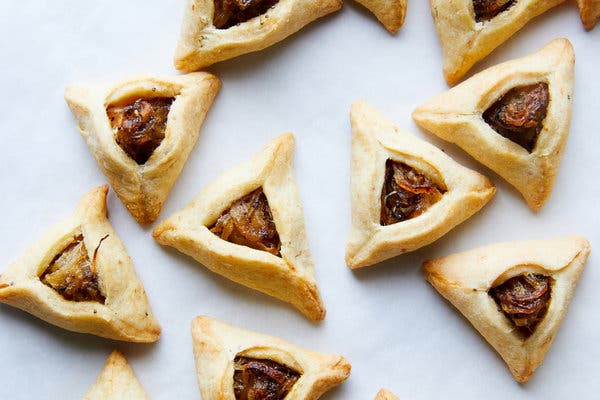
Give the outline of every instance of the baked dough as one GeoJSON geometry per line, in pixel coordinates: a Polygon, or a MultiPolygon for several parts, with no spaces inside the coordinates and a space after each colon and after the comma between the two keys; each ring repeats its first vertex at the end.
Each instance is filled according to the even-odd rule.
{"type": "Polygon", "coordinates": [[[285,397],[285,400],[301,400],[318,399],[323,393],[346,380],[350,374],[351,366],[342,356],[322,354],[307,350],[277,338],[238,328],[208,317],[201,316],[194,319],[192,323],[192,332],[194,353],[197,370],[197,376],[202,399],[207,400],[217,399],[228,400],[235,400],[233,387],[234,359],[239,356],[263,360],[272,360],[300,374],[299,378],[285,397]]]}
{"type": "Polygon", "coordinates": [[[494,196],[495,188],[487,178],[458,164],[438,148],[400,129],[367,103],[357,102],[351,108],[352,136],[351,189],[352,222],[349,242],[346,251],[346,263],[351,269],[372,265],[395,256],[417,249],[433,242],[478,211],[494,196]],[[446,190],[441,199],[419,216],[390,225],[382,226],[380,222],[381,202],[380,198],[384,184],[385,166],[388,159],[404,163],[427,175],[446,190]]]}
{"type": "Polygon", "coordinates": [[[0,277],[0,301],[28,312],[52,324],[71,331],[91,334],[112,339],[134,342],[153,342],[159,339],[161,329],[153,315],[143,287],[134,270],[133,265],[120,239],[110,224],[106,216],[106,198],[108,187],[102,186],[88,192],[80,202],[75,212],[67,219],[50,229],[44,236],[29,247],[24,254],[6,269],[0,277]],[[58,291],[43,283],[40,278],[49,265],[73,243],[76,236],[82,236],[89,257],[97,275],[99,288],[105,299],[104,304],[98,301],[68,301],[58,291]]]}
{"type": "Polygon", "coordinates": [[[305,233],[303,213],[292,172],[294,138],[292,134],[286,134],[274,140],[250,160],[224,173],[209,185],[185,208],[161,223],[155,228],[153,235],[160,244],[171,246],[186,254],[191,256],[211,270],[245,286],[252,288],[292,304],[312,320],[322,320],[325,316],[325,309],[319,293],[314,275],[314,267],[305,233]],[[232,203],[261,187],[268,201],[281,244],[280,257],[267,252],[229,242],[212,233],[209,228],[232,203]]]}
{"type": "Polygon", "coordinates": [[[385,389],[381,389],[377,394],[375,400],[398,400],[400,399],[391,392],[385,389]]]}
{"type": "Polygon", "coordinates": [[[371,11],[391,34],[395,34],[402,26],[405,20],[407,5],[407,0],[355,0],[371,11]]]}
{"type": "Polygon", "coordinates": [[[129,79],[112,85],[72,85],[67,87],[65,97],[79,125],[79,129],[99,167],[109,181],[118,196],[139,223],[146,224],[153,222],[160,213],[164,202],[196,142],[203,121],[220,87],[219,78],[207,73],[195,73],[186,75],[163,78],[146,76],[129,79]],[[118,145],[106,110],[109,105],[140,97],[144,98],[175,97],[168,114],[164,138],[145,163],[140,165],[118,145]]]}
{"type": "Polygon", "coordinates": [[[449,84],[455,84],[468,72],[473,65],[485,57],[519,30],[532,19],[550,9],[564,2],[566,0],[517,0],[510,8],[491,19],[480,22],[476,21],[473,4],[473,0],[430,0],[433,17],[443,51],[443,69],[446,80],[449,84]]]}
{"type": "Polygon", "coordinates": [[[138,381],[132,369],[123,354],[120,351],[116,350],[110,354],[100,375],[96,381],[89,390],[83,400],[148,400],[148,396],[138,381]]]}
{"type": "Polygon", "coordinates": [[[218,29],[213,25],[214,0],[187,0],[186,2],[179,43],[176,52],[174,61],[176,69],[186,71],[194,71],[225,60],[264,49],[282,40],[295,33],[308,24],[321,17],[340,9],[342,5],[342,0],[281,0],[264,14],[227,29],[218,29]]]}
{"type": "Polygon", "coordinates": [[[547,200],[552,190],[564,148],[568,137],[571,118],[574,70],[574,55],[571,43],[565,39],[556,39],[541,50],[527,57],[507,62],[487,69],[419,107],[413,113],[413,118],[419,125],[443,139],[456,144],[480,162],[497,173],[519,190],[532,210],[538,210],[547,200]],[[511,88],[538,83],[547,82],[550,99],[542,129],[537,138],[537,142],[531,154],[524,148],[499,134],[486,123],[481,114],[511,88]]]}
{"type": "Polygon", "coordinates": [[[539,365],[548,350],[563,319],[590,250],[589,242],[581,237],[567,237],[550,240],[500,243],[428,261],[423,266],[426,279],[469,320],[502,357],[517,381],[524,382],[528,380],[539,365]],[[546,275],[552,278],[551,297],[546,314],[528,339],[523,339],[508,318],[504,315],[488,292],[493,287],[524,273],[536,273],[546,275]]]}
{"type": "Polygon", "coordinates": [[[580,11],[581,19],[586,29],[589,30],[593,29],[597,22],[600,17],[600,0],[578,0],[580,11]]]}

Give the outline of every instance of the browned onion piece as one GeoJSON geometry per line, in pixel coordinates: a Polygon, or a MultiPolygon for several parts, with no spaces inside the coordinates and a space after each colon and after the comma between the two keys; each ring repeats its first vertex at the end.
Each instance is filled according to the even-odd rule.
{"type": "Polygon", "coordinates": [[[301,375],[293,370],[272,360],[258,359],[237,356],[234,361],[234,391],[236,400],[283,400],[301,375]]]}
{"type": "Polygon", "coordinates": [[[509,319],[523,336],[527,338],[532,335],[535,329],[544,317],[548,308],[551,296],[551,279],[546,276],[538,274],[524,274],[512,278],[501,284],[491,289],[489,293],[499,306],[499,308],[509,319]]]}
{"type": "Polygon", "coordinates": [[[251,19],[266,13],[270,8],[277,4],[279,0],[214,0],[214,6],[213,25],[218,29],[227,29],[240,23],[246,22],[251,19]]]}
{"type": "Polygon", "coordinates": [[[511,7],[516,3],[516,0],[473,0],[473,4],[475,15],[476,22],[480,22],[492,19],[502,12],[505,11],[511,7]]]}
{"type": "Polygon", "coordinates": [[[209,228],[212,232],[223,239],[233,243],[250,247],[259,250],[266,251],[276,256],[280,256],[280,240],[267,199],[261,187],[233,203],[231,207],[220,216],[214,225],[209,228]]]}
{"type": "Polygon", "coordinates": [[[484,112],[483,117],[486,122],[498,133],[525,148],[527,151],[532,152],[537,142],[537,138],[543,127],[543,122],[546,117],[549,100],[548,84],[542,82],[537,84],[513,88],[496,101],[493,105],[484,112]]]}
{"type": "Polygon", "coordinates": [[[107,113],[113,129],[116,133],[115,138],[118,145],[134,160],[140,165],[145,164],[155,150],[161,143],[164,138],[169,112],[175,98],[158,97],[156,98],[139,98],[120,104],[107,106],[107,113]]]}
{"type": "Polygon", "coordinates": [[[94,266],[95,260],[90,260],[86,247],[83,241],[83,236],[80,234],[75,237],[73,242],[58,255],[55,258],[40,277],[42,282],[56,291],[67,300],[80,302],[83,301],[94,301],[105,304],[105,298],[102,294],[100,289],[97,275],[94,266]]]}
{"type": "Polygon", "coordinates": [[[445,191],[434,183],[430,178],[411,167],[403,163],[393,161],[389,159],[386,162],[385,178],[381,196],[381,210],[380,221],[381,225],[389,225],[416,217],[424,212],[435,203],[440,200],[445,191]]]}

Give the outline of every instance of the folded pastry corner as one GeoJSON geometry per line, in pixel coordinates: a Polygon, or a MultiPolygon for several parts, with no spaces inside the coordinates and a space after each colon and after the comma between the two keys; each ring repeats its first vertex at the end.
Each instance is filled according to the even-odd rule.
{"type": "Polygon", "coordinates": [[[109,356],[102,371],[96,381],[90,388],[83,400],[147,400],[148,396],[140,384],[125,357],[120,351],[115,350],[109,356]]]}
{"type": "Polygon", "coordinates": [[[375,400],[398,400],[400,399],[391,392],[385,389],[381,389],[377,394],[375,398],[375,400]]]}
{"type": "Polygon", "coordinates": [[[548,10],[564,2],[565,0],[454,0],[430,0],[432,14],[443,52],[443,67],[445,78],[449,84],[455,84],[463,77],[474,64],[484,58],[534,18],[548,10]]]}
{"type": "Polygon", "coordinates": [[[206,316],[195,317],[192,323],[193,346],[199,387],[202,399],[223,399],[227,398],[241,400],[263,399],[282,400],[299,400],[318,399],[323,393],[346,380],[350,374],[351,366],[343,356],[323,354],[304,349],[278,338],[235,327],[206,316]]]}
{"type": "Polygon", "coordinates": [[[321,299],[314,274],[314,267],[306,236],[303,213],[292,170],[294,147],[294,135],[288,134],[275,139],[251,159],[224,173],[209,185],[185,208],[162,222],[154,229],[153,236],[161,244],[171,246],[192,257],[214,272],[236,282],[292,304],[311,319],[317,321],[325,318],[325,308],[321,299]]]}
{"type": "Polygon", "coordinates": [[[200,128],[220,87],[220,79],[208,73],[200,72],[186,75],[163,78],[143,76],[108,85],[71,85],[66,88],[65,98],[77,121],[79,129],[99,167],[108,180],[118,196],[136,220],[142,224],[152,223],[160,214],[163,204],[185,163],[198,138],[200,128]]]}
{"type": "Polygon", "coordinates": [[[317,19],[340,9],[342,5],[342,0],[250,0],[246,1],[212,0],[186,0],[180,38],[174,59],[176,69],[191,72],[221,61],[264,49],[286,38],[317,19]]]}
{"type": "Polygon", "coordinates": [[[349,241],[346,252],[346,263],[351,269],[372,265],[392,257],[418,249],[435,241],[480,210],[495,195],[495,187],[486,177],[460,165],[438,148],[397,127],[371,106],[363,102],[357,102],[351,108],[352,137],[351,178],[351,195],[352,221],[349,241]]]}
{"type": "Polygon", "coordinates": [[[414,110],[413,117],[417,124],[443,139],[456,144],[477,160],[500,175],[520,192],[531,209],[536,211],[546,202],[552,190],[569,132],[572,110],[574,69],[575,56],[571,43],[566,39],[556,39],[532,55],[500,64],[483,71],[414,110]]]}
{"type": "Polygon", "coordinates": [[[600,17],[600,0],[578,0],[578,4],[579,6],[581,19],[583,23],[586,30],[590,30],[594,28],[597,22],[600,17]]]}
{"type": "Polygon", "coordinates": [[[35,242],[13,263],[0,275],[0,302],[19,308],[49,323],[74,332],[86,333],[117,340],[136,342],[153,342],[159,339],[161,328],[153,315],[146,294],[122,243],[106,217],[106,204],[107,186],[102,186],[88,192],[80,202],[75,212],[67,219],[50,229],[42,238],[35,242]]]}
{"type": "Polygon", "coordinates": [[[504,360],[516,380],[522,383],[529,380],[549,349],[566,313],[570,301],[590,251],[590,246],[586,238],[574,236],[548,240],[500,243],[487,246],[425,262],[423,266],[426,280],[446,299],[463,314],[504,360]]]}
{"type": "Polygon", "coordinates": [[[355,0],[372,12],[388,31],[392,34],[397,33],[404,23],[407,6],[407,0],[355,0]]]}

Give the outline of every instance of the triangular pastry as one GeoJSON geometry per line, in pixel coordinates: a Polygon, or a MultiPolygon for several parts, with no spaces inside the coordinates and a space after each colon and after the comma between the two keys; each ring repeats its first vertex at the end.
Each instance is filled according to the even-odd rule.
{"type": "Polygon", "coordinates": [[[402,130],[369,105],[363,102],[353,104],[351,111],[352,134],[351,193],[352,222],[349,242],[346,251],[346,264],[352,268],[368,266],[430,244],[481,209],[494,196],[495,188],[487,178],[458,164],[438,148],[402,130]]]}
{"type": "Polygon", "coordinates": [[[124,356],[120,351],[115,350],[109,356],[101,373],[94,384],[90,388],[83,400],[147,400],[148,396],[137,379],[131,367],[124,356]]]}
{"type": "Polygon", "coordinates": [[[417,108],[413,113],[413,118],[419,125],[445,140],[455,143],[480,162],[496,172],[510,183],[521,193],[532,210],[537,210],[545,203],[551,192],[569,132],[573,93],[574,55],[572,46],[567,39],[557,39],[533,55],[494,66],[484,71],[417,108]]]}
{"type": "Polygon", "coordinates": [[[390,33],[395,34],[402,26],[405,20],[407,5],[407,0],[355,0],[371,11],[390,33]]]}
{"type": "Polygon", "coordinates": [[[251,159],[224,173],[209,185],[185,208],[161,223],[154,229],[153,235],[159,243],[171,246],[192,257],[213,271],[241,284],[290,303],[311,319],[322,320],[325,316],[325,310],[316,283],[313,264],[306,237],[303,214],[292,171],[294,144],[293,135],[288,134],[277,138],[251,159]]]}
{"type": "Polygon", "coordinates": [[[475,63],[483,59],[535,17],[564,2],[566,0],[430,0],[433,17],[443,51],[443,69],[446,80],[450,84],[456,84],[475,63]]]}
{"type": "Polygon", "coordinates": [[[551,345],[564,316],[590,250],[588,241],[581,237],[567,237],[551,240],[499,243],[426,262],[423,267],[426,279],[466,317],[503,358],[517,381],[524,382],[528,380],[539,365],[551,345]]]}
{"type": "Polygon", "coordinates": [[[88,333],[112,339],[135,342],[153,342],[159,339],[161,328],[153,316],[146,294],[120,239],[107,219],[106,198],[108,187],[102,186],[88,192],[80,202],[76,210],[70,217],[53,227],[40,239],[31,245],[24,254],[7,268],[0,277],[0,301],[28,312],[50,323],[65,329],[82,333],[88,333]]]}
{"type": "Polygon", "coordinates": [[[351,366],[342,356],[322,354],[307,350],[277,338],[238,328],[208,317],[201,316],[194,319],[192,323],[192,337],[198,382],[202,399],[207,400],[217,399],[238,400],[266,399],[275,400],[307,400],[317,399],[328,390],[346,380],[350,374],[351,366]]]}
{"type": "Polygon", "coordinates": [[[176,51],[174,63],[177,69],[185,71],[194,71],[225,60],[264,49],[286,38],[317,19],[340,9],[343,0],[186,0],[179,44],[176,51]]]}
{"type": "Polygon", "coordinates": [[[375,400],[398,400],[400,399],[391,392],[385,389],[381,389],[377,394],[375,400]]]}
{"type": "Polygon", "coordinates": [[[585,28],[589,30],[593,29],[597,22],[600,17],[600,0],[578,0],[580,11],[580,16],[585,28]]]}
{"type": "Polygon", "coordinates": [[[139,223],[146,224],[153,222],[160,213],[164,202],[197,140],[200,128],[220,86],[220,80],[207,72],[165,78],[143,77],[131,79],[111,85],[72,85],[66,88],[65,98],[77,120],[79,129],[98,165],[121,200],[139,223]]]}

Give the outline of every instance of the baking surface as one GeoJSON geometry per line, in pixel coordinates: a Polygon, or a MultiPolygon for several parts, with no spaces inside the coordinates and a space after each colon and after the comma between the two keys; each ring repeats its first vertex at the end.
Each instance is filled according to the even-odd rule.
{"type": "MultiPolygon", "coordinates": [[[[192,353],[190,322],[195,315],[206,314],[241,327],[278,336],[313,350],[343,354],[354,365],[348,382],[322,397],[329,400],[372,399],[381,387],[387,387],[403,399],[591,399],[600,392],[600,324],[599,257],[594,253],[600,245],[600,140],[597,119],[600,108],[600,26],[588,34],[583,30],[575,2],[568,2],[535,20],[481,63],[474,70],[534,52],[558,36],[571,39],[577,55],[574,109],[571,133],[553,194],[539,213],[532,214],[516,190],[460,150],[418,129],[409,116],[413,108],[447,88],[441,73],[441,51],[426,0],[411,0],[405,25],[396,37],[389,35],[372,16],[351,1],[339,12],[311,25],[275,47],[208,68],[223,79],[223,88],[207,118],[196,146],[168,198],[159,221],[180,209],[219,173],[254,154],[271,139],[288,130],[297,134],[295,173],[304,207],[308,236],[317,269],[317,278],[328,312],[325,322],[315,326],[292,307],[222,278],[174,250],[160,247],[151,237],[151,227],[139,227],[111,190],[109,197],[109,218],[126,246],[164,331],[159,343],[148,345],[122,343],[64,331],[12,307],[0,305],[0,399],[80,399],[95,380],[111,350],[122,349],[152,399],[199,399],[192,353]],[[354,273],[344,265],[344,250],[349,228],[350,103],[364,98],[404,128],[440,146],[460,162],[489,176],[499,188],[496,197],[480,212],[431,246],[354,273]],[[476,331],[423,280],[420,265],[424,260],[498,241],[545,238],[576,233],[590,238],[593,250],[561,329],[543,364],[526,385],[516,384],[502,360],[476,331]]],[[[76,128],[76,123],[63,99],[64,87],[71,82],[111,82],[138,73],[175,74],[171,60],[177,42],[183,7],[181,0],[87,1],[64,0],[58,3],[24,0],[0,2],[0,48],[2,52],[0,72],[3,154],[0,163],[1,198],[0,271],[51,226],[68,216],[86,190],[106,182],[76,128]]]]}

